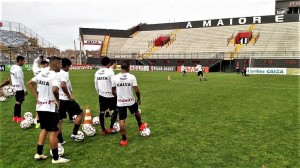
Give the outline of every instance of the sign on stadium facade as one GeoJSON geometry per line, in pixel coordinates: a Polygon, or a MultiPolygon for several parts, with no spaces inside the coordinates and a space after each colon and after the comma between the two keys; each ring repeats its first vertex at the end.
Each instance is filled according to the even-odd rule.
{"type": "Polygon", "coordinates": [[[247,68],[247,74],[271,74],[282,75],[286,75],[287,71],[287,68],[247,68]]]}
{"type": "Polygon", "coordinates": [[[102,45],[102,41],[100,40],[84,40],[84,44],[89,45],[102,45]]]}

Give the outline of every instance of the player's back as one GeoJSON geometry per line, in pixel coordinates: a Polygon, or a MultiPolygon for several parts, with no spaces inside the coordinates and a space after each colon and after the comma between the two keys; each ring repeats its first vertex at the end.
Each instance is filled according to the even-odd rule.
{"type": "Polygon", "coordinates": [[[114,72],[111,70],[105,67],[101,68],[95,73],[95,80],[94,78],[95,84],[96,82],[98,87],[99,93],[99,95],[106,97],[113,97],[111,90],[112,86],[111,81],[114,76],[114,72]]]}

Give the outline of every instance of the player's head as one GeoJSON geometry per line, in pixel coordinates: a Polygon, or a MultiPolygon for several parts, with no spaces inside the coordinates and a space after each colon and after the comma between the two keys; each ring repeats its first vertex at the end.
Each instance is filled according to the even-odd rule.
{"type": "Polygon", "coordinates": [[[69,71],[69,69],[72,64],[71,60],[67,58],[62,58],[62,69],[66,70],[64,71],[69,71]]]}
{"type": "Polygon", "coordinates": [[[49,65],[50,65],[50,69],[56,72],[59,72],[61,68],[61,58],[56,56],[51,56],[49,60],[50,60],[49,65]]]}
{"type": "Polygon", "coordinates": [[[16,57],[16,61],[19,66],[23,66],[25,62],[25,57],[20,55],[16,57]]]}
{"type": "Polygon", "coordinates": [[[121,69],[124,71],[128,72],[129,70],[130,65],[129,62],[125,61],[122,61],[121,65],[121,69]]]}
{"type": "Polygon", "coordinates": [[[48,67],[49,66],[49,62],[46,60],[42,60],[40,64],[42,68],[48,67]]]}
{"type": "Polygon", "coordinates": [[[104,66],[109,66],[111,61],[109,57],[103,57],[101,60],[101,64],[104,66]]]}

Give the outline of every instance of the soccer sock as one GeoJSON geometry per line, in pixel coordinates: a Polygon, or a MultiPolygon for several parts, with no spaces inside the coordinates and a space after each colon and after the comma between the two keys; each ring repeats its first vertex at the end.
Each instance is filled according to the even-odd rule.
{"type": "Polygon", "coordinates": [[[142,117],[140,117],[136,114],[135,113],[135,117],[138,123],[138,126],[141,126],[142,125],[141,118],[142,117]]]}
{"type": "Polygon", "coordinates": [[[126,134],[125,134],[123,135],[122,136],[122,140],[127,140],[126,134]]]}
{"type": "Polygon", "coordinates": [[[52,149],[53,158],[54,160],[58,160],[59,156],[58,153],[58,148],[54,149],[52,149]]]}
{"type": "Polygon", "coordinates": [[[20,118],[21,116],[21,104],[15,104],[14,109],[14,116],[16,116],[20,118]]]}
{"type": "Polygon", "coordinates": [[[73,135],[77,135],[77,133],[79,129],[80,125],[75,124],[73,130],[73,135]]]}
{"type": "Polygon", "coordinates": [[[116,122],[118,111],[115,111],[112,113],[111,120],[110,128],[113,128],[114,123],[116,122]]]}
{"type": "Polygon", "coordinates": [[[37,119],[37,123],[40,123],[39,119],[38,121],[37,119]]]}
{"type": "Polygon", "coordinates": [[[63,143],[63,140],[62,133],[59,133],[57,137],[58,138],[58,142],[61,143],[63,143]]]}
{"type": "Polygon", "coordinates": [[[37,148],[37,154],[42,155],[43,149],[43,145],[38,145],[37,148]]]}
{"type": "Polygon", "coordinates": [[[105,130],[104,117],[105,112],[100,112],[100,117],[99,115],[101,128],[103,130],[105,130]]]}

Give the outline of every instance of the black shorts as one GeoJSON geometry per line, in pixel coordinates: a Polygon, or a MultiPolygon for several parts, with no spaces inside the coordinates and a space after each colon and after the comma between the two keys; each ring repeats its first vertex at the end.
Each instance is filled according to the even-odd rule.
{"type": "Polygon", "coordinates": [[[138,104],[135,102],[134,104],[130,106],[118,107],[119,117],[120,120],[123,120],[127,118],[127,107],[132,115],[133,114],[138,111],[138,104]]]}
{"type": "Polygon", "coordinates": [[[74,100],[70,101],[72,100],[60,100],[59,114],[59,118],[62,119],[66,118],[66,112],[68,112],[71,116],[80,114],[80,113],[84,111],[81,109],[79,104],[74,100]]]}
{"type": "Polygon", "coordinates": [[[112,97],[110,98],[104,97],[99,95],[99,102],[100,108],[100,112],[105,111],[108,109],[110,110],[114,110],[114,112],[117,108],[117,99],[116,97],[112,97]]]}
{"type": "Polygon", "coordinates": [[[186,71],[182,71],[182,73],[186,73],[186,71]]]}
{"type": "Polygon", "coordinates": [[[47,131],[58,131],[59,115],[58,113],[53,112],[41,111],[37,111],[39,118],[40,123],[40,127],[41,129],[45,129],[47,131]]]}
{"type": "Polygon", "coordinates": [[[198,74],[196,75],[201,76],[199,75],[203,76],[203,71],[198,71],[198,74]]]}
{"type": "Polygon", "coordinates": [[[25,99],[25,94],[24,90],[19,90],[21,91],[16,91],[15,98],[17,102],[21,102],[22,103],[25,99]]]}

